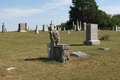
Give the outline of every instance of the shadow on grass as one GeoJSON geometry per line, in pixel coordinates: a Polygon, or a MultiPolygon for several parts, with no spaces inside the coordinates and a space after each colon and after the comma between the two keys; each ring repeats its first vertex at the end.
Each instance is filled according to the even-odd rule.
{"type": "Polygon", "coordinates": [[[43,57],[45,58],[33,58],[23,59],[26,61],[33,61],[40,60],[44,62],[52,61],[54,61],[47,58],[43,57]]]}
{"type": "Polygon", "coordinates": [[[87,45],[81,44],[71,44],[68,46],[85,46],[87,45]]]}

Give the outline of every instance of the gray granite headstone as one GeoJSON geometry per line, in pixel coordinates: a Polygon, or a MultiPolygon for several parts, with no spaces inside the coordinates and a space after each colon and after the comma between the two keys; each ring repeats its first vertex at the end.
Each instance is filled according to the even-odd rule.
{"type": "Polygon", "coordinates": [[[38,25],[36,25],[36,30],[35,34],[39,34],[38,27],[38,25]]]}
{"type": "Polygon", "coordinates": [[[48,31],[48,25],[43,25],[43,31],[48,31]]]}
{"type": "Polygon", "coordinates": [[[72,52],[71,56],[82,57],[86,57],[88,55],[82,52],[72,52]]]}
{"type": "Polygon", "coordinates": [[[86,29],[86,41],[84,41],[84,45],[99,45],[100,43],[100,41],[98,39],[98,24],[87,24],[86,29]]]}
{"type": "Polygon", "coordinates": [[[19,23],[18,26],[18,31],[21,32],[26,32],[25,28],[25,24],[23,23],[19,23]]]}

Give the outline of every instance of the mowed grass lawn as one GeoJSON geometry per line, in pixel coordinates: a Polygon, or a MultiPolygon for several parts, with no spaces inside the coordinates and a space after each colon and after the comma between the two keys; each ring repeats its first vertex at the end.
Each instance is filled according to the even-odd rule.
{"type": "Polygon", "coordinates": [[[120,80],[120,32],[110,31],[98,31],[99,35],[98,34],[99,40],[103,35],[108,34],[110,35],[110,41],[101,41],[101,45],[91,46],[87,46],[83,45],[83,40],[84,42],[86,38],[85,34],[86,35],[85,31],[71,31],[71,35],[70,33],[69,35],[67,31],[60,31],[60,44],[68,44],[70,47],[70,55],[72,52],[76,52],[80,51],[85,53],[89,55],[88,57],[80,57],[70,56],[70,61],[68,61],[64,64],[55,61],[51,61],[47,59],[47,45],[50,41],[49,33],[47,32],[40,31],[39,34],[35,34],[35,32],[33,31],[32,31],[24,33],[14,32],[0,33],[0,80],[120,80]],[[111,49],[108,51],[99,50],[97,49],[101,47],[107,47],[111,49]],[[6,69],[11,67],[15,67],[17,69],[9,70],[9,71],[6,69]]]}

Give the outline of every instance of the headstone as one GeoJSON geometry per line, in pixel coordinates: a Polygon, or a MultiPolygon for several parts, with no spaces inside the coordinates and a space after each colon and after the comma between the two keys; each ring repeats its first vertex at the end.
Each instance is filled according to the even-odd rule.
{"type": "Polygon", "coordinates": [[[64,26],[64,31],[66,31],[65,27],[64,26]]]}
{"type": "Polygon", "coordinates": [[[43,25],[43,31],[48,31],[48,25],[43,25]]]}
{"type": "Polygon", "coordinates": [[[77,24],[76,31],[79,31],[79,23],[77,19],[77,24]]]}
{"type": "Polygon", "coordinates": [[[70,30],[68,30],[68,34],[70,34],[70,30]]]}
{"type": "Polygon", "coordinates": [[[39,34],[38,27],[38,25],[36,25],[36,30],[35,34],[39,34]]]}
{"type": "Polygon", "coordinates": [[[117,24],[116,26],[116,32],[117,30],[117,24]]]}
{"type": "Polygon", "coordinates": [[[64,44],[59,44],[60,38],[59,32],[54,30],[49,32],[50,33],[50,37],[51,43],[48,44],[48,58],[52,59],[56,59],[55,60],[60,62],[65,63],[65,61],[69,60],[69,49],[70,47],[68,45],[64,44]]]}
{"type": "Polygon", "coordinates": [[[80,23],[80,31],[82,29],[81,26],[81,20],[80,23]]]}
{"type": "Polygon", "coordinates": [[[2,28],[2,32],[5,33],[5,26],[3,22],[2,28]]]}
{"type": "Polygon", "coordinates": [[[110,50],[110,48],[97,48],[100,50],[110,50]]]}
{"type": "Polygon", "coordinates": [[[86,22],[84,22],[84,30],[86,30],[86,22]]]}
{"type": "Polygon", "coordinates": [[[74,25],[74,29],[76,32],[76,25],[74,25]]]}
{"type": "Polygon", "coordinates": [[[27,23],[25,23],[25,30],[27,31],[28,30],[27,23]]]}
{"type": "Polygon", "coordinates": [[[114,25],[113,27],[113,32],[114,30],[114,25]]]}
{"type": "Polygon", "coordinates": [[[84,41],[84,44],[87,45],[99,45],[100,43],[100,41],[98,39],[98,24],[87,24],[86,29],[86,41],[84,41]]]}
{"type": "Polygon", "coordinates": [[[72,25],[73,31],[75,29],[74,20],[73,22],[73,27],[72,25]]]}
{"type": "Polygon", "coordinates": [[[117,31],[120,31],[120,27],[117,27],[117,31]]]}
{"type": "Polygon", "coordinates": [[[72,52],[71,56],[82,57],[86,57],[88,55],[82,52],[72,52]]]}
{"type": "Polygon", "coordinates": [[[54,25],[51,20],[50,29],[51,31],[54,30],[54,25]]]}
{"type": "Polygon", "coordinates": [[[28,31],[30,31],[29,25],[28,27],[28,31]]]}
{"type": "Polygon", "coordinates": [[[66,44],[57,44],[59,45],[55,46],[55,52],[54,57],[55,55],[55,60],[61,62],[61,63],[65,63],[66,60],[67,62],[70,58],[69,57],[69,49],[70,47],[66,44]]]}
{"type": "Polygon", "coordinates": [[[18,26],[18,31],[21,32],[26,32],[25,28],[25,24],[23,23],[19,23],[18,26]]]}

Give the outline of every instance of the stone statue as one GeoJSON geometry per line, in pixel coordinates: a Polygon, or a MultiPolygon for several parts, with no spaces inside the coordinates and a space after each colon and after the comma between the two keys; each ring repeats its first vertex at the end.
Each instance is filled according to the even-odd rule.
{"type": "Polygon", "coordinates": [[[52,47],[54,47],[59,44],[60,38],[59,32],[54,30],[52,31],[50,31],[50,38],[52,47]]]}

